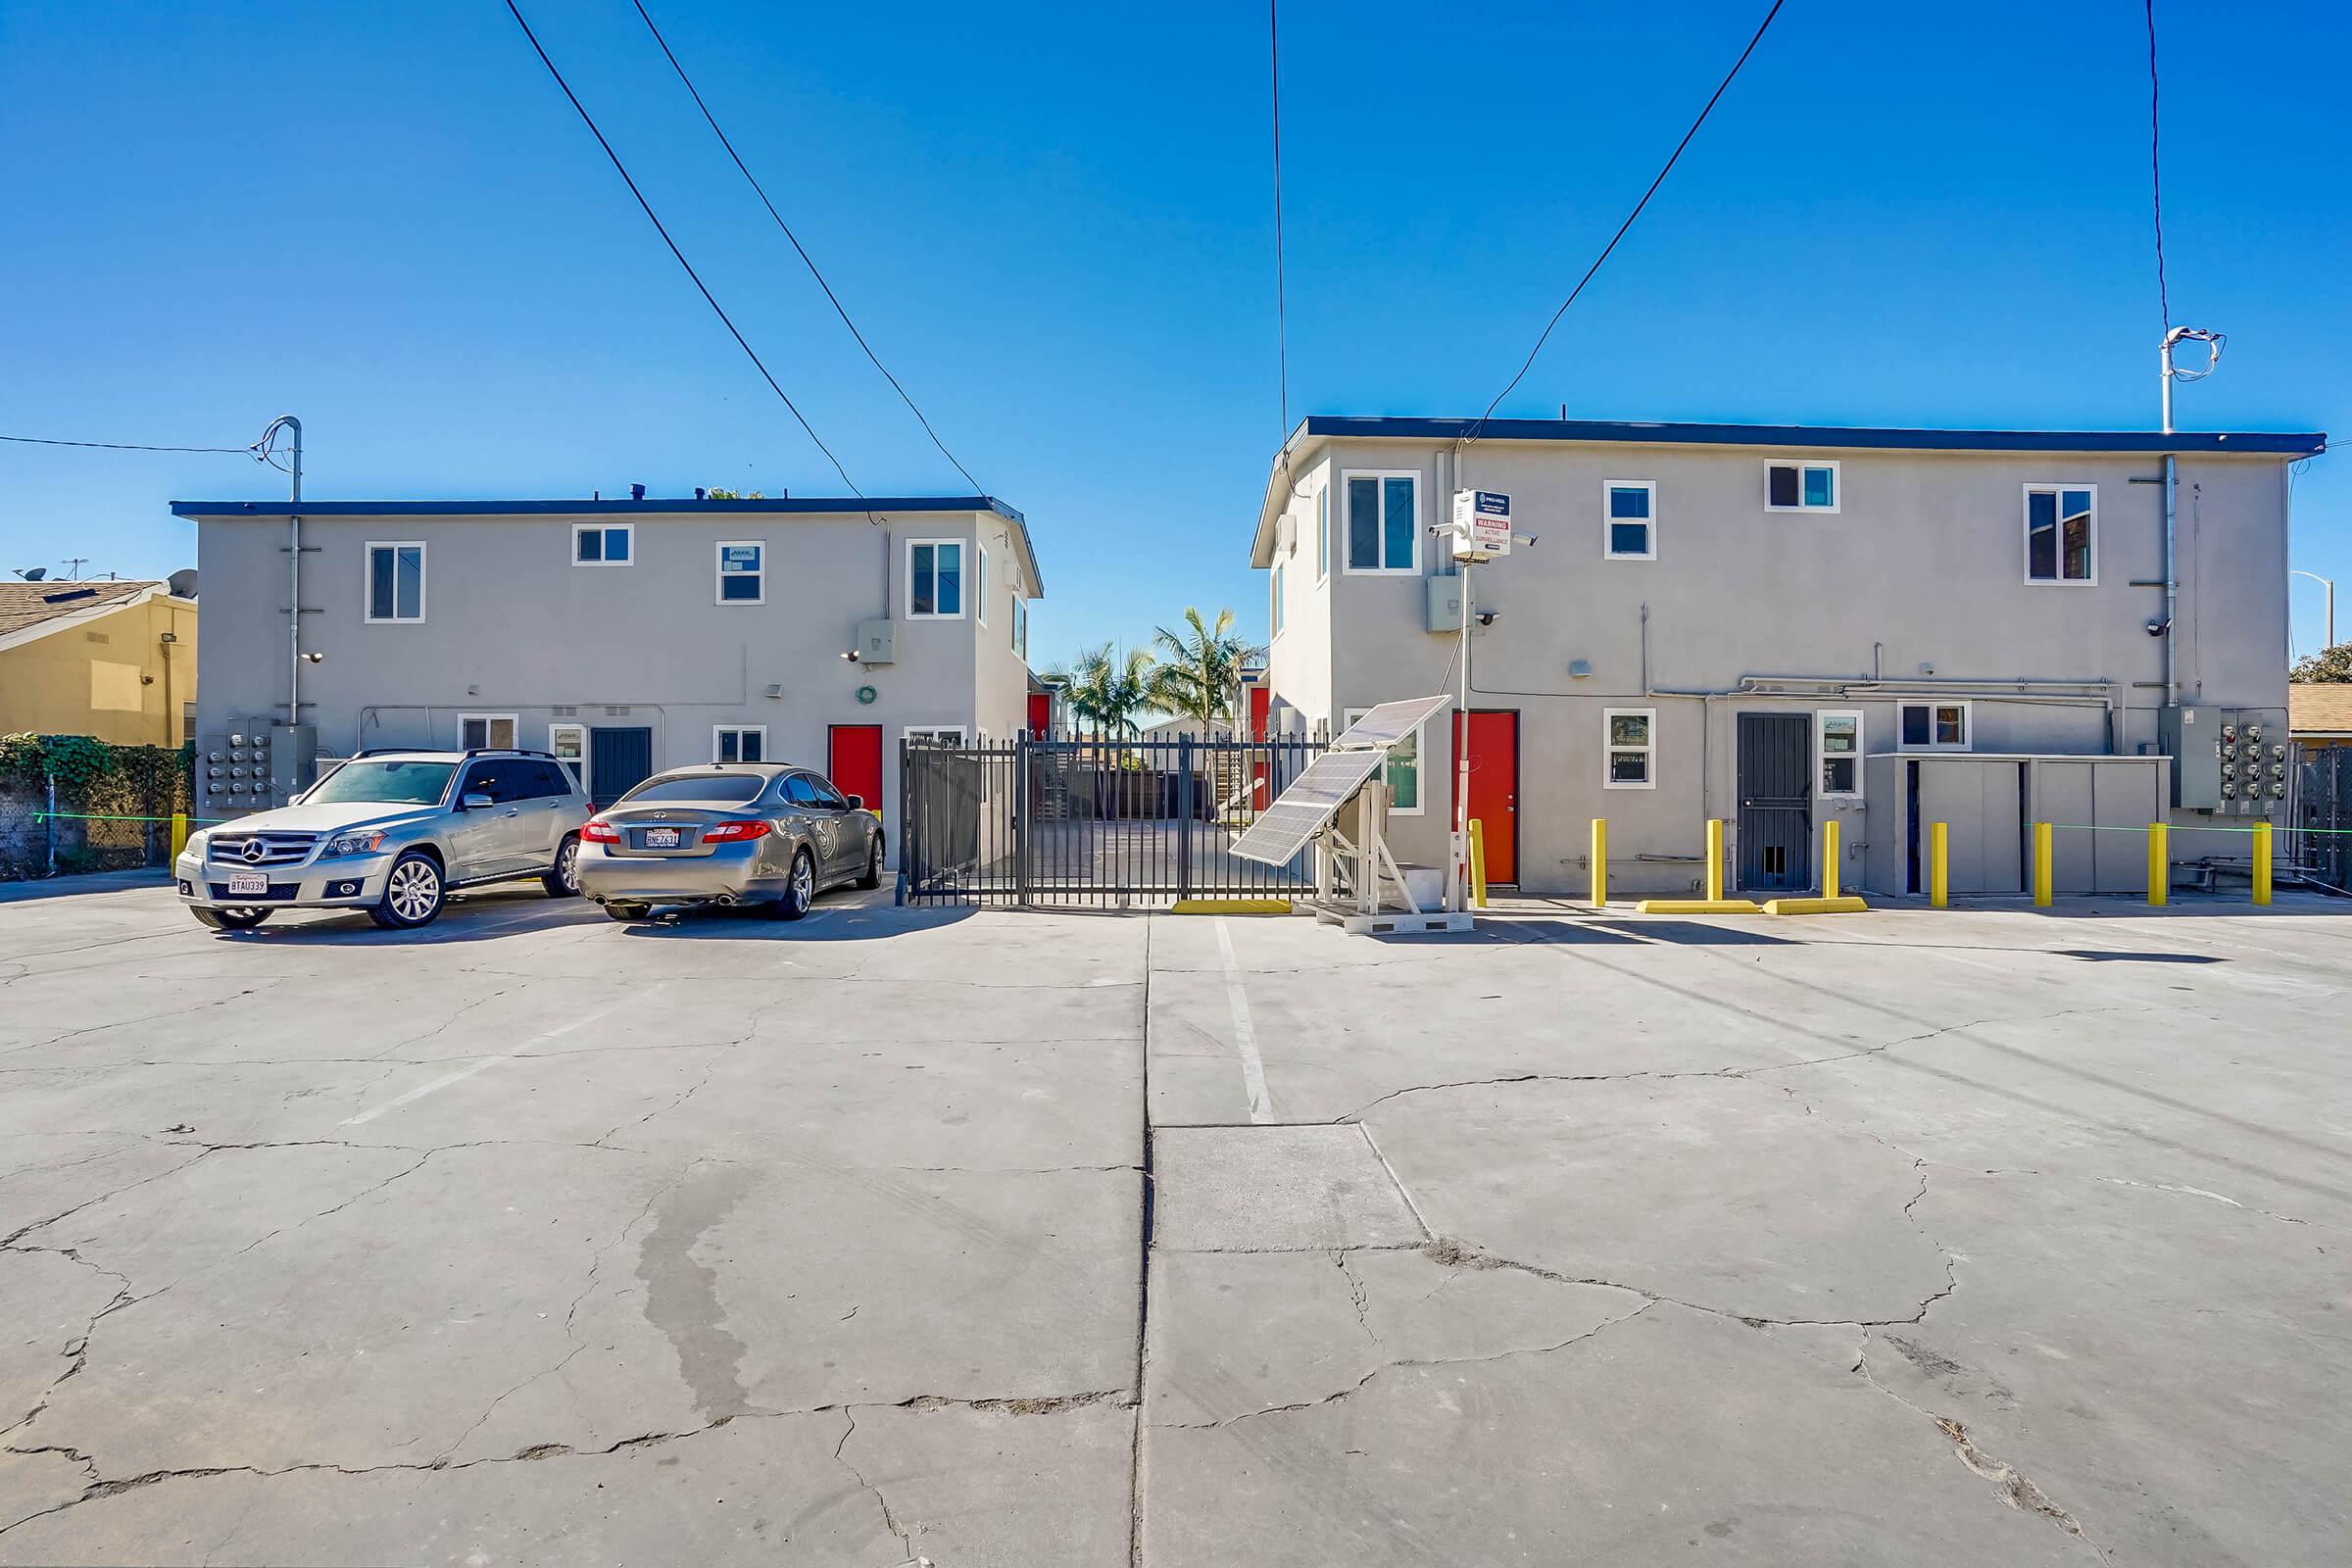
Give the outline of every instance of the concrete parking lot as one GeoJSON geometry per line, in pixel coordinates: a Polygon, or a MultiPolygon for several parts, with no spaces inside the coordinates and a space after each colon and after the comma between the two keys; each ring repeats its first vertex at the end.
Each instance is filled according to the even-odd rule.
{"type": "Polygon", "coordinates": [[[144,886],[0,906],[0,1563],[1130,1565],[1650,1562],[2270,1564],[2341,1561],[2352,1514],[2352,1073],[2345,1021],[2351,917],[2332,905],[1886,911],[1802,921],[1684,921],[1515,905],[1469,937],[1370,941],[1293,920],[911,910],[835,898],[800,926],[733,916],[633,928],[533,894],[467,899],[423,934],[308,917],[220,937],[144,886]]]}

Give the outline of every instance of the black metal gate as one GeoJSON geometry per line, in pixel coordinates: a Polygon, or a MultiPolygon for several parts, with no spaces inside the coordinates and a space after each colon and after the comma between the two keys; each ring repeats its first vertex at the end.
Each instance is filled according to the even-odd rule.
{"type": "Polygon", "coordinates": [[[2301,754],[2296,783],[2294,862],[2320,882],[2333,889],[2352,889],[2352,746],[2306,747],[2301,754]]]}
{"type": "Polygon", "coordinates": [[[1811,792],[1810,718],[1805,714],[1744,713],[1738,714],[1739,869],[1742,890],[1771,891],[1802,890],[1812,885],[1810,865],[1811,792]]]}
{"type": "Polygon", "coordinates": [[[908,904],[988,903],[1040,907],[1158,906],[1186,897],[1279,897],[1304,892],[1312,882],[1305,856],[1280,867],[1233,857],[1230,845],[1324,748],[1322,743],[1301,738],[1074,736],[971,744],[910,740],[902,744],[902,895],[908,904]]]}

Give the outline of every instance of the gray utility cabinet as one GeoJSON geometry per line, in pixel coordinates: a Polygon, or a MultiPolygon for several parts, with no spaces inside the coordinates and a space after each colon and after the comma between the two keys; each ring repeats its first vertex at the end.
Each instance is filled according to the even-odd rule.
{"type": "Polygon", "coordinates": [[[2053,823],[2053,889],[2060,893],[2146,893],[2145,828],[2169,812],[2169,759],[2158,757],[2010,755],[1925,753],[1879,755],[1867,759],[1865,776],[1872,824],[1864,863],[1866,889],[1886,894],[1924,894],[1928,891],[1932,823],[1946,823],[1948,887],[1953,895],[2021,895],[2031,890],[2034,822],[2053,823]]]}

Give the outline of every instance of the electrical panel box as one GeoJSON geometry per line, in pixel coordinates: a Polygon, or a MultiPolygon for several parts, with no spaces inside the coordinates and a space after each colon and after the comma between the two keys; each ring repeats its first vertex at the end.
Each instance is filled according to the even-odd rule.
{"type": "Polygon", "coordinates": [[[265,716],[241,717],[232,715],[223,720],[223,728],[197,736],[195,767],[196,815],[217,819],[283,804],[273,790],[273,720],[265,716]]]}
{"type": "Polygon", "coordinates": [[[2160,732],[2166,750],[2174,759],[2174,804],[2180,808],[2226,815],[2271,815],[2284,810],[2288,790],[2289,759],[2285,727],[2253,711],[2181,705],[2161,710],[2160,732]]]}
{"type": "Polygon", "coordinates": [[[1426,591],[1426,628],[1430,633],[1458,632],[1462,626],[1463,589],[1464,578],[1460,574],[1428,576],[1424,579],[1426,591]]]}
{"type": "Polygon", "coordinates": [[[895,662],[895,622],[887,618],[859,620],[857,629],[857,658],[859,662],[870,664],[889,664],[895,662]]]}
{"type": "Polygon", "coordinates": [[[282,804],[311,786],[318,778],[318,739],[316,726],[311,724],[272,724],[269,733],[269,776],[274,802],[282,804]]]}

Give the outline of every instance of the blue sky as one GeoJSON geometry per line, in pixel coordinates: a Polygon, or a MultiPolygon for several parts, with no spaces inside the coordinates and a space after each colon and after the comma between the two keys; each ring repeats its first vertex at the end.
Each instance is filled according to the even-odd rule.
{"type": "MultiPolygon", "coordinates": [[[[696,484],[837,494],[838,481],[695,294],[496,0],[407,0],[398,5],[0,3],[0,433],[238,446],[283,410],[306,422],[311,495],[337,498],[686,493],[696,484]]],[[[1262,636],[1263,593],[1245,559],[1267,464],[1278,442],[1263,7],[784,6],[648,0],[682,61],[867,333],[968,468],[1030,516],[1051,592],[1032,623],[1037,662],[1225,603],[1262,636]]],[[[2153,427],[2158,313],[2149,226],[2146,43],[2135,0],[1923,8],[1792,0],[1693,148],[1502,412],[1594,417],[2017,426],[2153,427]]],[[[1763,5],[1297,4],[1283,7],[1291,413],[1475,414],[1499,387],[1761,17],[1763,5]]],[[[2183,427],[2352,429],[2352,127],[2340,82],[2352,18],[2318,2],[2230,9],[2164,0],[2166,219],[2174,318],[2230,333],[2223,371],[2181,394],[2183,427]]],[[[863,359],[709,133],[626,0],[536,0],[524,10],[692,258],[861,487],[873,494],[965,488],[863,359]]],[[[0,447],[0,564],[160,574],[194,556],[172,498],[278,495],[280,477],[240,459],[0,447]]],[[[2296,479],[2294,564],[2352,581],[2352,470],[2323,457],[2296,479]]],[[[2297,643],[2317,644],[2320,590],[2297,578],[2297,643]]]]}

